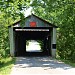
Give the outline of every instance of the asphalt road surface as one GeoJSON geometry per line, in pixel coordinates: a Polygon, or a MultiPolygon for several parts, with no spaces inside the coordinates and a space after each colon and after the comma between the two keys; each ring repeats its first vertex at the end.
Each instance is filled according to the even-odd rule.
{"type": "Polygon", "coordinates": [[[75,68],[72,68],[72,67],[68,65],[63,63],[64,62],[57,61],[57,60],[52,58],[48,56],[49,57],[18,57],[16,58],[16,62],[13,67],[10,75],[23,75],[27,74],[25,75],[30,74],[36,74],[34,75],[39,74],[50,74],[48,75],[53,74],[64,74],[62,75],[66,74],[69,75],[67,74],[71,75],[75,75],[75,68]]]}

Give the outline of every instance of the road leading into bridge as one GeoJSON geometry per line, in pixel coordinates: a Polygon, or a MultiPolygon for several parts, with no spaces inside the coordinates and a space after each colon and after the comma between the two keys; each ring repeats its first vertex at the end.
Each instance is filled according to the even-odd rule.
{"type": "Polygon", "coordinates": [[[10,75],[19,75],[32,74],[36,74],[34,75],[39,74],[64,74],[62,75],[66,74],[69,75],[67,74],[72,75],[70,74],[74,75],[73,74],[75,75],[75,68],[72,68],[72,67],[68,65],[63,63],[64,62],[56,61],[58,60],[51,58],[53,57],[17,57],[16,60],[16,62],[13,67],[10,75]]]}

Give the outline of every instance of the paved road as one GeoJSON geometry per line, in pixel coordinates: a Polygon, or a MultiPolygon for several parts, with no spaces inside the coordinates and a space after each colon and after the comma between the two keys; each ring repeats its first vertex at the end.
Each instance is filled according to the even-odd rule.
{"type": "Polygon", "coordinates": [[[67,65],[62,62],[60,62],[50,57],[17,57],[15,65],[13,67],[10,75],[19,75],[32,74],[73,74],[71,75],[75,74],[75,68],[70,67],[72,66],[67,65]]]}

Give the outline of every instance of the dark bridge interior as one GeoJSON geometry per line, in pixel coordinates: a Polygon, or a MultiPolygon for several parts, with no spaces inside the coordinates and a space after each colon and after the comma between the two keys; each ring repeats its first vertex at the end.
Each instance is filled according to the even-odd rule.
{"type": "Polygon", "coordinates": [[[51,38],[50,34],[52,29],[47,28],[50,30],[48,31],[18,31],[20,30],[16,31],[14,28],[15,36],[15,56],[50,56],[51,54],[51,38]],[[43,45],[44,43],[43,50],[42,52],[27,52],[26,49],[26,40],[43,40],[43,45]]]}

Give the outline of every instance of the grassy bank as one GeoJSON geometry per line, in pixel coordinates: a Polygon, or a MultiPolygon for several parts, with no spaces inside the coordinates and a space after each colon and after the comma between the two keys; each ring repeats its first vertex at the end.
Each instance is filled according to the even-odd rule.
{"type": "Polygon", "coordinates": [[[72,60],[67,60],[59,58],[55,58],[58,60],[64,62],[64,63],[69,65],[73,67],[75,67],[75,62],[70,61],[72,60]]]}
{"type": "Polygon", "coordinates": [[[11,69],[15,61],[15,58],[8,57],[6,58],[0,58],[0,75],[10,75],[11,69]]]}
{"type": "Polygon", "coordinates": [[[62,61],[66,64],[71,65],[69,66],[75,67],[75,62],[70,61],[72,60],[67,60],[61,59],[61,61],[62,61]]]}

